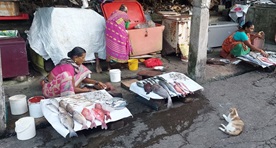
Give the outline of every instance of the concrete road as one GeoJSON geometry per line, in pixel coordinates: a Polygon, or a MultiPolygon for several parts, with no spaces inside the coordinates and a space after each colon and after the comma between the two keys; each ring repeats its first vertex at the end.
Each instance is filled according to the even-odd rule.
{"type": "Polygon", "coordinates": [[[153,111],[149,109],[125,120],[125,125],[121,128],[114,130],[103,130],[99,129],[87,130],[78,132],[79,137],[68,139],[61,136],[50,126],[37,130],[37,135],[32,139],[25,141],[20,141],[14,136],[0,140],[0,144],[2,148],[17,147],[101,147],[109,148],[118,147],[136,147],[165,148],[169,147],[198,148],[209,148],[207,147],[218,148],[224,147],[231,148],[243,148],[276,147],[276,120],[275,116],[276,111],[275,107],[276,103],[275,91],[276,87],[275,73],[264,73],[256,71],[252,71],[241,75],[222,80],[210,82],[203,84],[204,90],[188,97],[193,98],[195,102],[189,103],[183,103],[178,100],[174,100],[174,108],[169,110],[153,111]],[[222,119],[222,114],[227,114],[230,107],[236,107],[241,118],[245,124],[243,132],[238,136],[230,136],[218,130],[219,125],[227,122],[222,119]]]}

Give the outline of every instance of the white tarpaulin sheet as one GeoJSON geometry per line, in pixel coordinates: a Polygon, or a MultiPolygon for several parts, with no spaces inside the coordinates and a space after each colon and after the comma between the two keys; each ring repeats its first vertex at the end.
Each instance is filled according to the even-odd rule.
{"type": "MultiPolygon", "coordinates": [[[[185,75],[181,73],[175,72],[171,72],[169,73],[168,73],[160,75],[159,76],[164,78],[166,81],[172,83],[173,85],[175,81],[180,82],[181,82],[186,85],[187,89],[192,92],[194,92],[198,90],[203,90],[203,87],[201,86],[197,83],[185,75]]],[[[131,84],[129,89],[133,92],[148,100],[153,99],[164,99],[164,98],[153,92],[151,92],[148,94],[146,94],[145,90],[137,85],[137,82],[135,82],[131,84]]],[[[175,93],[171,92],[171,96],[174,97],[178,95],[179,94],[173,94],[175,93]]],[[[145,82],[145,80],[140,80],[142,81],[137,81],[140,82],[145,82]]],[[[185,92],[188,93],[190,92],[185,92]]]]}
{"type": "Polygon", "coordinates": [[[94,11],[90,9],[70,8],[58,8],[51,7],[47,8],[38,8],[35,13],[33,21],[30,29],[28,33],[28,40],[31,48],[37,53],[47,60],[51,58],[55,65],[63,58],[67,58],[67,53],[75,47],[78,46],[84,48],[86,51],[86,60],[95,60],[94,53],[97,52],[99,56],[99,58],[104,59],[106,58],[105,41],[105,19],[100,15],[94,11]]]}
{"type": "Polygon", "coordinates": [[[267,55],[268,53],[269,55],[267,58],[262,56],[260,53],[250,52],[249,54],[242,56],[237,57],[237,58],[247,62],[261,66],[263,68],[270,67],[268,66],[276,65],[276,53],[274,52],[266,51],[267,55]]]}
{"type": "MultiPolygon", "coordinates": [[[[59,102],[61,100],[63,100],[67,102],[74,102],[71,100],[77,99],[75,103],[69,104],[73,106],[74,110],[78,111],[80,114],[84,107],[90,109],[94,107],[95,103],[100,103],[104,106],[102,107],[105,108],[110,111],[110,115],[111,119],[107,120],[106,119],[106,123],[112,122],[128,117],[132,116],[132,115],[129,110],[125,107],[121,109],[117,110],[111,108],[106,105],[105,106],[105,101],[108,101],[113,98],[107,91],[103,90],[98,90],[100,91],[96,91],[87,93],[83,93],[65,97],[62,97],[52,98],[55,99],[59,102]]],[[[44,116],[56,131],[64,137],[66,137],[69,132],[61,123],[59,119],[58,114],[51,111],[47,106],[47,104],[51,104],[51,103],[50,99],[44,99],[40,102],[41,104],[41,108],[44,116]]],[[[78,131],[82,130],[82,125],[74,120],[74,131],[78,131]]],[[[96,120],[95,122],[97,126],[98,126],[102,125],[100,121],[96,120]]],[[[91,123],[90,121],[87,121],[87,126],[90,127],[91,123]]]]}

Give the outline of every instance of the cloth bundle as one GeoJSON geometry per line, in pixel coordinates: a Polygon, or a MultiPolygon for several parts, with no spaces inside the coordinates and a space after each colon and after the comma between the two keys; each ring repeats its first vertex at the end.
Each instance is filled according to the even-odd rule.
{"type": "Polygon", "coordinates": [[[158,58],[150,58],[146,60],[145,59],[144,63],[146,67],[151,68],[157,66],[162,66],[163,65],[162,61],[158,58]]]}

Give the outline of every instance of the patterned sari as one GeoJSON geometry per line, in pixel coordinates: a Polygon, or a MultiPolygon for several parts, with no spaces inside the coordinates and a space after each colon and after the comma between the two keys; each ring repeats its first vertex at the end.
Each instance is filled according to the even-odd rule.
{"type": "Polygon", "coordinates": [[[130,53],[132,50],[129,39],[128,34],[125,28],[125,21],[129,20],[129,19],[126,13],[122,11],[118,10],[117,10],[113,12],[106,22],[106,55],[107,60],[112,61],[114,61],[120,63],[126,63],[129,58],[130,53]]]}
{"type": "MultiPolygon", "coordinates": [[[[62,64],[58,66],[61,66],[63,70],[64,71],[54,76],[54,79],[50,81],[46,80],[43,86],[42,87],[42,91],[44,96],[49,98],[50,97],[64,96],[71,95],[75,94],[74,90],[74,85],[76,86],[78,86],[82,81],[84,79],[91,73],[92,73],[90,70],[83,65],[77,66],[76,68],[76,64],[71,64],[75,71],[74,70],[74,74],[70,73],[68,68],[68,64],[70,64],[71,65],[70,63],[62,63],[62,64]],[[73,86],[72,82],[72,79],[74,76],[75,83],[73,86]]],[[[55,70],[54,68],[53,71],[55,70]]]]}
{"type": "MultiPolygon", "coordinates": [[[[222,49],[226,54],[230,54],[230,53],[234,56],[236,57],[239,56],[245,55],[249,53],[250,52],[250,48],[249,48],[244,44],[245,43],[241,41],[237,41],[233,38],[234,34],[233,32],[233,34],[227,37],[224,41],[222,45],[222,49]]],[[[247,35],[249,39],[250,42],[250,34],[247,34],[247,35]]]]}

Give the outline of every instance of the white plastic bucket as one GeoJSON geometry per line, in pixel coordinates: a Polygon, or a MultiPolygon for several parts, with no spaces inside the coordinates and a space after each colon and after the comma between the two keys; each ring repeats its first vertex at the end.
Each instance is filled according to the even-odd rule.
{"type": "Polygon", "coordinates": [[[120,82],[121,80],[121,73],[120,69],[112,69],[109,71],[110,77],[110,81],[113,82],[120,82]]]}
{"type": "Polygon", "coordinates": [[[33,97],[32,97],[28,99],[29,113],[31,117],[38,118],[43,117],[42,109],[41,108],[40,102],[42,99],[46,99],[42,96],[35,96],[33,97]]]}
{"type": "Polygon", "coordinates": [[[27,104],[26,95],[20,94],[19,95],[15,95],[10,97],[9,99],[11,111],[12,116],[13,115],[20,115],[26,113],[28,111],[27,104]]]}
{"type": "Polygon", "coordinates": [[[35,121],[33,117],[25,117],[21,118],[15,122],[15,131],[17,134],[17,138],[20,140],[27,140],[33,138],[36,134],[35,121]]]}

